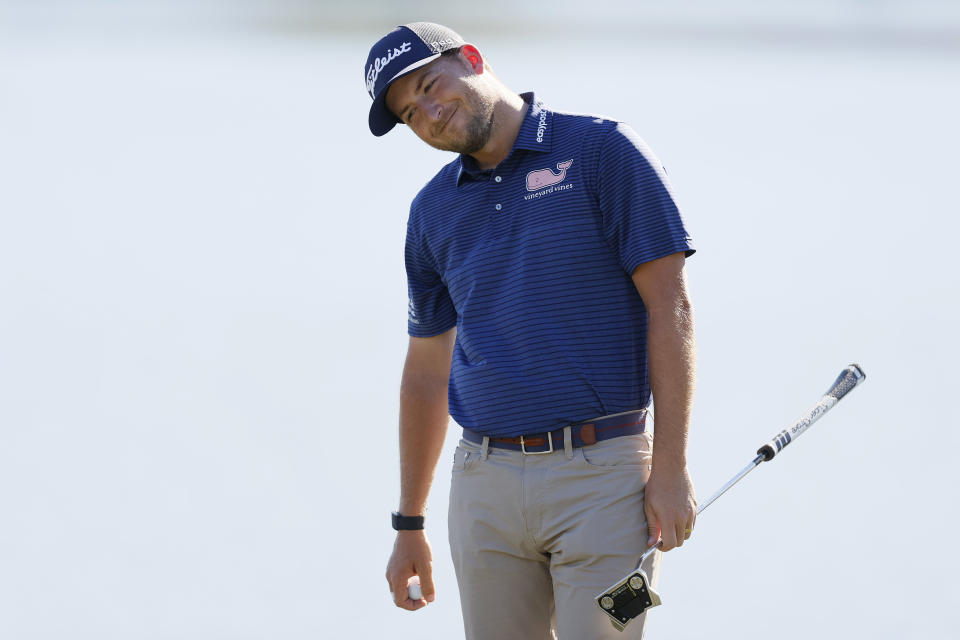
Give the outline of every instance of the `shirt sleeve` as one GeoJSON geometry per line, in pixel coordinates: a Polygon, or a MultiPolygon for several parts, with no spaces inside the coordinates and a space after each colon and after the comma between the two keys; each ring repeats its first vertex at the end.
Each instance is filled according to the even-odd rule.
{"type": "Polygon", "coordinates": [[[640,264],[683,251],[688,257],[695,252],[692,240],[686,229],[663,168],[657,158],[631,127],[620,122],[606,137],[600,151],[597,188],[604,233],[626,272],[630,275],[640,264]]]}
{"type": "Polygon", "coordinates": [[[409,301],[408,312],[408,335],[415,337],[429,337],[441,334],[456,326],[457,314],[447,289],[432,261],[425,252],[418,232],[408,224],[405,248],[405,264],[407,277],[409,301]]]}

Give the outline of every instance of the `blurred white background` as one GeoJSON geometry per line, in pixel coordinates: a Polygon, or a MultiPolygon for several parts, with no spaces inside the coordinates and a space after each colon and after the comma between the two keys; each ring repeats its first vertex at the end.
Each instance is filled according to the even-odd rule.
{"type": "Polygon", "coordinates": [[[660,587],[665,604],[651,613],[648,638],[955,638],[959,602],[956,489],[959,276],[951,251],[957,233],[960,88],[960,11],[954,2],[891,0],[605,2],[485,3],[257,1],[139,2],[4,1],[0,15],[0,639],[462,638],[458,596],[445,538],[449,460],[459,429],[452,424],[427,518],[439,585],[438,601],[414,615],[393,608],[382,573],[394,538],[387,519],[397,500],[396,392],[407,337],[402,245],[409,201],[450,155],[427,148],[402,128],[379,140],[368,134],[362,68],[369,46],[395,24],[424,19],[447,23],[480,47],[502,80],[518,91],[535,89],[554,108],[610,114],[632,123],[665,163],[700,252],[687,264],[697,313],[700,373],[690,457],[692,474],[703,499],[750,460],[756,447],[804,412],[848,362],[859,361],[869,379],[774,464],[763,466],[703,515],[691,543],[665,557],[660,587]]]}

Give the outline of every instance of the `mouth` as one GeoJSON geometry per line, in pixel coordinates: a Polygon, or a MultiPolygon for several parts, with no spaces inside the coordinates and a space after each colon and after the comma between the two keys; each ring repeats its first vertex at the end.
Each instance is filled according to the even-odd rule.
{"type": "Polygon", "coordinates": [[[444,122],[439,131],[438,134],[443,134],[447,126],[454,116],[459,109],[459,105],[456,105],[450,114],[444,122]]]}

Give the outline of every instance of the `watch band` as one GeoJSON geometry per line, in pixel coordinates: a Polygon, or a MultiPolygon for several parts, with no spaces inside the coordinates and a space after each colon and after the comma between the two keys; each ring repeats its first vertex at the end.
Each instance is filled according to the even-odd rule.
{"type": "Polygon", "coordinates": [[[392,512],[392,528],[398,531],[407,530],[420,530],[424,529],[425,516],[405,516],[397,512],[392,512]]]}

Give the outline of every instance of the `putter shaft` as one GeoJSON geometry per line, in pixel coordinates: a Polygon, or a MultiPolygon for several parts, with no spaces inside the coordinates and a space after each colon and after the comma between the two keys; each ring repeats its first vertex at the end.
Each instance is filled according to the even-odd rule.
{"type": "MultiPolygon", "coordinates": [[[[834,406],[850,391],[865,379],[865,375],[858,365],[852,364],[845,368],[817,404],[792,425],[783,430],[757,450],[757,457],[697,508],[698,515],[761,463],[772,459],[834,406]]],[[[621,632],[628,623],[651,607],[661,604],[660,597],[651,586],[641,566],[662,544],[662,540],[642,553],[639,565],[636,570],[604,591],[596,597],[597,604],[610,619],[614,627],[621,632]]]]}

